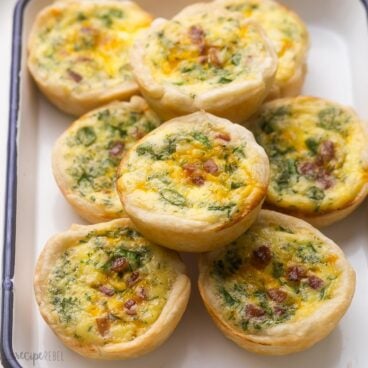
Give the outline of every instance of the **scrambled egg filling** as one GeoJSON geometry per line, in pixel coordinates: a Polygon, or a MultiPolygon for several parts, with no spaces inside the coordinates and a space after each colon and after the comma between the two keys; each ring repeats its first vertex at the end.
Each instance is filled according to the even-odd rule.
{"type": "Polygon", "coordinates": [[[152,135],[143,143],[137,146],[122,169],[118,184],[121,189],[130,199],[134,205],[147,210],[181,216],[191,219],[212,223],[221,221],[226,222],[233,220],[249,207],[249,198],[259,191],[264,191],[263,185],[251,176],[255,166],[261,164],[257,155],[238,138],[232,137],[221,127],[208,122],[197,127],[191,125],[185,129],[185,123],[181,128],[169,126],[158,133],[152,135]]]}
{"type": "Polygon", "coordinates": [[[223,86],[235,81],[257,81],[261,79],[266,57],[270,56],[269,52],[264,40],[259,31],[254,25],[244,23],[241,17],[200,12],[196,15],[178,17],[169,21],[148,36],[144,46],[146,50],[145,61],[156,80],[175,86],[194,98],[199,93],[223,86]]]}
{"type": "Polygon", "coordinates": [[[87,343],[100,345],[130,341],[143,334],[158,318],[166,302],[171,288],[177,275],[170,266],[170,255],[160,248],[152,245],[131,228],[116,226],[110,230],[90,232],[87,237],[78,240],[61,255],[53,267],[48,280],[48,302],[68,335],[87,343]]]}
{"type": "Polygon", "coordinates": [[[260,24],[274,45],[279,61],[276,76],[276,82],[282,83],[287,81],[294,76],[304,61],[305,55],[305,50],[308,45],[308,33],[306,28],[300,19],[295,14],[279,4],[272,1],[248,0],[231,0],[224,3],[227,10],[238,12],[260,24]]]}
{"type": "Polygon", "coordinates": [[[151,22],[151,18],[139,8],[124,6],[124,2],[119,5],[103,4],[93,4],[72,2],[59,9],[54,9],[48,12],[48,19],[44,18],[37,35],[36,41],[31,51],[32,62],[36,64],[40,73],[47,81],[57,83],[63,82],[65,87],[79,93],[101,88],[117,86],[123,82],[132,81],[131,67],[129,63],[129,51],[138,31],[149,26],[151,22]]]}
{"type": "Polygon", "coordinates": [[[123,210],[115,187],[116,175],[116,170],[124,153],[128,150],[141,138],[160,124],[157,117],[147,109],[143,110],[135,107],[128,107],[117,104],[100,109],[93,114],[80,119],[69,131],[63,143],[63,159],[65,163],[65,173],[71,190],[86,201],[103,208],[117,216],[123,215],[123,210]]]}
{"type": "Polygon", "coordinates": [[[236,241],[232,243],[217,256],[212,265],[211,272],[212,283],[220,301],[221,311],[226,320],[240,330],[252,333],[256,333],[284,322],[294,322],[309,316],[314,312],[327,300],[333,298],[335,291],[339,284],[340,270],[336,265],[337,255],[331,252],[321,239],[305,229],[299,229],[295,232],[276,223],[266,225],[258,223],[236,241]]]}
{"type": "Polygon", "coordinates": [[[299,98],[280,103],[266,105],[261,112],[254,131],[258,143],[265,148],[270,160],[271,170],[271,183],[269,187],[267,199],[270,203],[286,209],[300,209],[304,212],[311,213],[321,213],[346,207],[355,199],[367,181],[367,164],[363,154],[366,138],[360,122],[355,115],[337,105],[316,98],[304,97],[299,98]]]}

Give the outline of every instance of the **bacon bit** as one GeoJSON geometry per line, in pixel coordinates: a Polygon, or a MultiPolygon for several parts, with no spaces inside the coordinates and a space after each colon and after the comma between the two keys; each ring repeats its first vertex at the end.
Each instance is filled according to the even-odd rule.
{"type": "Polygon", "coordinates": [[[310,287],[316,290],[321,288],[324,284],[324,281],[320,278],[314,275],[308,277],[308,283],[310,287]]]}
{"type": "Polygon", "coordinates": [[[229,134],[225,133],[220,133],[216,134],[215,138],[217,138],[223,140],[227,142],[231,141],[231,138],[229,134]]]}
{"type": "Polygon", "coordinates": [[[124,149],[124,143],[118,141],[113,143],[111,149],[110,147],[109,153],[110,155],[115,157],[120,156],[124,149]]]}
{"type": "Polygon", "coordinates": [[[280,303],[284,301],[287,297],[287,293],[286,292],[282,290],[277,288],[272,288],[274,289],[269,289],[267,292],[268,296],[274,301],[280,303]]]}
{"type": "Polygon", "coordinates": [[[199,163],[187,163],[183,165],[183,169],[187,172],[186,173],[190,175],[191,174],[198,170],[199,170],[199,163]]]}
{"type": "Polygon", "coordinates": [[[116,272],[122,272],[126,270],[129,266],[129,263],[125,257],[121,257],[114,260],[111,265],[110,270],[116,272]]]}
{"type": "Polygon", "coordinates": [[[136,315],[137,312],[136,309],[137,308],[136,301],[132,300],[134,299],[129,299],[128,301],[124,303],[125,312],[129,315],[136,315]]]}
{"type": "Polygon", "coordinates": [[[298,165],[298,170],[300,174],[311,177],[315,177],[318,174],[319,168],[316,163],[312,162],[302,162],[302,163],[298,165]]]}
{"type": "Polygon", "coordinates": [[[299,281],[306,275],[306,271],[304,267],[302,266],[294,265],[296,266],[292,266],[287,269],[287,276],[289,281],[299,281]]]}
{"type": "Polygon", "coordinates": [[[327,189],[331,188],[334,184],[334,180],[333,179],[329,174],[325,173],[324,174],[319,176],[317,180],[318,180],[318,183],[320,183],[323,189],[327,189]]]}
{"type": "Polygon", "coordinates": [[[275,314],[280,317],[281,316],[286,312],[286,309],[282,307],[278,306],[275,306],[274,311],[275,314]]]}
{"type": "Polygon", "coordinates": [[[219,50],[214,47],[210,47],[208,51],[208,59],[209,63],[210,63],[217,67],[221,67],[222,65],[222,63],[220,59],[219,50]]]}
{"type": "Polygon", "coordinates": [[[217,174],[218,172],[218,167],[214,160],[212,159],[208,159],[210,160],[205,161],[203,165],[204,170],[208,173],[213,174],[217,174]]]}
{"type": "Polygon", "coordinates": [[[114,289],[110,287],[105,285],[100,285],[102,286],[99,286],[98,290],[107,296],[113,296],[115,294],[115,290],[114,289]]]}
{"type": "Polygon", "coordinates": [[[195,44],[199,45],[204,43],[204,40],[205,34],[203,30],[200,26],[196,26],[194,25],[189,28],[189,36],[192,42],[195,44]]]}
{"type": "Polygon", "coordinates": [[[267,246],[260,246],[260,247],[253,251],[252,256],[251,263],[257,268],[264,268],[268,265],[272,258],[272,254],[270,248],[267,246]]]}
{"type": "Polygon", "coordinates": [[[108,331],[110,327],[110,321],[108,317],[102,317],[100,318],[96,318],[96,320],[97,328],[99,332],[102,336],[105,336],[108,331]]]}
{"type": "Polygon", "coordinates": [[[196,185],[198,186],[202,186],[205,182],[205,180],[203,176],[199,174],[196,174],[191,177],[191,182],[196,185]]]}
{"type": "Polygon", "coordinates": [[[206,48],[207,50],[205,39],[205,34],[202,28],[198,26],[191,26],[188,33],[190,38],[193,43],[194,44],[198,46],[200,55],[205,55],[206,53],[206,48]]]}
{"type": "Polygon", "coordinates": [[[265,313],[266,312],[262,309],[252,304],[248,304],[247,306],[246,304],[245,312],[247,317],[255,318],[258,317],[262,317],[265,313]]]}
{"type": "Polygon", "coordinates": [[[139,281],[139,272],[135,271],[133,272],[132,272],[130,276],[128,278],[126,282],[127,282],[128,287],[131,287],[132,286],[139,281]]]}
{"type": "Polygon", "coordinates": [[[83,79],[83,77],[79,74],[70,69],[67,69],[67,72],[70,78],[77,83],[80,83],[83,79]]]}
{"type": "Polygon", "coordinates": [[[148,297],[146,289],[143,287],[138,287],[136,291],[136,295],[142,300],[146,300],[148,297]]]}
{"type": "Polygon", "coordinates": [[[335,147],[333,142],[329,140],[327,140],[320,144],[318,151],[318,155],[317,162],[321,164],[326,164],[330,162],[335,156],[335,147]]]}

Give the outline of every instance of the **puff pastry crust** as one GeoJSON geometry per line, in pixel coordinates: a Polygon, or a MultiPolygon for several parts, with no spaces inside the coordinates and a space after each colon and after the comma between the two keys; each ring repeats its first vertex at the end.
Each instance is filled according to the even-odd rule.
{"type": "Polygon", "coordinates": [[[271,173],[271,180],[266,201],[266,206],[302,218],[318,227],[325,226],[342,219],[353,211],[366,197],[368,190],[368,141],[366,128],[354,111],[349,108],[328,100],[312,97],[301,97],[275,100],[264,105],[250,126],[259,144],[264,147],[270,159],[271,173]]]}
{"type": "Polygon", "coordinates": [[[58,1],[43,9],[38,15],[33,26],[29,39],[28,50],[28,67],[39,88],[50,101],[61,110],[72,115],[79,116],[97,107],[117,99],[124,100],[138,93],[138,87],[133,77],[129,61],[129,52],[138,32],[151,24],[151,16],[144,11],[133,2],[110,0],[103,1],[93,0],[58,1]]]}
{"type": "Polygon", "coordinates": [[[167,120],[174,117],[191,113],[202,109],[235,122],[243,122],[256,111],[271,88],[277,68],[277,58],[270,42],[258,25],[233,12],[229,12],[212,3],[201,3],[188,6],[171,20],[158,19],[154,21],[150,29],[141,33],[132,49],[131,61],[135,77],[142,93],[162,119],[167,120]]]}
{"type": "Polygon", "coordinates": [[[338,246],[310,225],[302,220],[267,210],[262,210],[257,220],[247,232],[227,247],[202,255],[200,261],[199,289],[207,309],[219,329],[230,339],[243,348],[256,353],[271,355],[283,355],[303,350],[310,347],[328,335],[335,327],[350,305],[355,289],[355,273],[338,246]]]}
{"type": "Polygon", "coordinates": [[[141,139],[124,157],[118,171],[117,187],[124,209],[140,231],[149,239],[161,245],[181,251],[201,252],[217,248],[229,243],[246,230],[255,219],[263,202],[267,190],[269,170],[267,156],[261,147],[257,145],[252,134],[245,128],[229,121],[204,112],[199,112],[177,118],[163,124],[158,128],[141,139]]]}
{"type": "Polygon", "coordinates": [[[307,57],[309,46],[309,36],[308,31],[305,25],[298,15],[289,9],[275,1],[269,0],[217,0],[215,3],[222,6],[227,10],[236,12],[241,14],[247,19],[253,20],[262,26],[274,46],[278,59],[278,65],[274,83],[268,96],[267,100],[283,97],[291,97],[299,95],[304,82],[307,69],[307,57]]]}
{"type": "Polygon", "coordinates": [[[77,120],[59,137],[54,146],[52,159],[54,176],[57,183],[64,196],[80,216],[90,222],[94,223],[106,221],[126,216],[115,188],[116,171],[123,155],[128,150],[143,136],[160,125],[160,120],[141,97],[133,96],[130,102],[114,102],[88,113],[77,120]]]}
{"type": "Polygon", "coordinates": [[[34,280],[35,293],[41,314],[53,331],[67,347],[88,358],[105,359],[123,359],[139,356],[156,348],[172,333],[179,321],[186,307],[190,291],[190,280],[185,274],[185,267],[177,254],[152,244],[140,235],[129,219],[118,219],[107,223],[86,226],[74,225],[70,230],[52,237],[47,243],[38,260],[34,280]]]}

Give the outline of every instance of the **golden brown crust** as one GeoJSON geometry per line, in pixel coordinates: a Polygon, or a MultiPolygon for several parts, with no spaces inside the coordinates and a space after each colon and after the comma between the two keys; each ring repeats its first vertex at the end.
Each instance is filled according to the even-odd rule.
{"type": "Polygon", "coordinates": [[[267,355],[282,355],[301,351],[310,347],[328,335],[336,326],[345,313],[351,303],[355,288],[355,273],[345,257],[341,249],[333,242],[307,223],[299,219],[268,210],[262,210],[258,219],[262,223],[266,224],[270,222],[279,224],[297,232],[300,229],[307,229],[322,240],[338,257],[338,264],[342,273],[340,274],[341,282],[332,299],[328,300],[316,311],[303,319],[292,322],[285,322],[258,334],[245,333],[236,328],[223,318],[217,297],[211,291],[210,265],[217,255],[216,251],[202,255],[199,262],[200,275],[198,283],[201,296],[209,313],[220,330],[230,339],[243,348],[256,353],[267,355]]]}
{"type": "Polygon", "coordinates": [[[262,205],[267,188],[268,178],[268,161],[263,151],[256,143],[252,134],[241,127],[226,120],[204,112],[199,112],[174,119],[165,123],[158,128],[141,139],[124,157],[120,165],[118,172],[117,188],[121,201],[126,212],[137,227],[146,237],[156,243],[178,251],[193,252],[201,252],[213,250],[229,243],[245,231],[255,220],[262,205]],[[257,152],[258,158],[257,164],[250,168],[259,183],[247,199],[247,205],[241,213],[230,221],[223,224],[216,223],[212,224],[202,221],[197,221],[187,218],[180,217],[167,213],[159,213],[140,208],[133,204],[123,186],[121,175],[129,160],[130,156],[137,146],[142,144],[153,135],[169,126],[180,126],[192,123],[194,127],[204,121],[208,121],[222,126],[232,137],[240,137],[246,144],[257,152]]]}
{"type": "Polygon", "coordinates": [[[123,359],[136,357],[147,353],[155,349],[167,339],[174,330],[181,318],[186,308],[190,293],[190,281],[185,272],[185,266],[178,256],[174,257],[170,257],[170,266],[177,271],[177,277],[173,285],[165,305],[159,317],[146,332],[131,341],[113,344],[111,343],[104,345],[84,344],[79,340],[66,334],[63,328],[58,321],[58,317],[51,311],[46,300],[48,284],[48,277],[58,257],[67,249],[74,244],[76,240],[84,238],[90,231],[109,229],[115,225],[134,227],[129,219],[119,219],[110,222],[94,225],[72,225],[68,231],[56,235],[49,240],[40,255],[36,266],[34,278],[34,287],[36,299],[42,316],[45,321],[66,346],[80,354],[89,358],[100,359],[123,359]]]}
{"type": "MultiPolygon", "coordinates": [[[[179,116],[189,114],[196,111],[204,110],[237,123],[241,123],[254,113],[263,101],[270,90],[273,82],[277,64],[277,59],[270,42],[260,27],[253,22],[246,20],[242,22],[252,24],[258,29],[264,41],[269,55],[263,71],[262,80],[235,82],[225,86],[217,87],[209,91],[200,93],[193,98],[172,85],[156,80],[153,76],[149,68],[145,63],[145,52],[144,43],[149,34],[162,28],[168,20],[156,19],[150,29],[142,33],[132,48],[131,59],[134,74],[142,95],[164,121],[179,116]]],[[[189,6],[176,15],[175,19],[190,17],[194,14],[204,12],[219,13],[223,14],[224,10],[212,3],[200,3],[189,6]]],[[[236,15],[229,12],[230,17],[236,15]]]]}
{"type": "MultiPolygon", "coordinates": [[[[53,104],[62,111],[75,116],[80,116],[97,107],[115,100],[127,100],[132,96],[139,93],[138,86],[135,81],[125,81],[116,86],[106,88],[105,86],[97,89],[90,88],[87,92],[75,92],[66,87],[61,83],[50,81],[38,72],[37,65],[32,59],[37,37],[39,30],[47,21],[50,15],[69,6],[69,3],[77,3],[75,0],[62,1],[57,1],[45,8],[38,14],[31,31],[28,42],[28,68],[38,87],[41,91],[49,100],[53,104]]],[[[127,7],[143,12],[135,3],[128,1],[123,2],[114,0],[109,0],[104,2],[105,5],[113,5],[123,10],[127,7]]],[[[80,7],[90,8],[97,3],[102,4],[97,0],[93,0],[87,1],[83,0],[79,2],[80,7]]]]}

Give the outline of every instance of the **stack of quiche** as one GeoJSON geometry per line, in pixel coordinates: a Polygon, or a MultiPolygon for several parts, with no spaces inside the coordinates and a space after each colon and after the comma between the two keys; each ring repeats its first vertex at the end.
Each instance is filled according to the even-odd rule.
{"type": "Polygon", "coordinates": [[[238,345],[256,353],[278,355],[301,351],[313,345],[331,332],[349,307],[355,290],[355,273],[339,247],[315,228],[332,224],[350,214],[366,197],[368,190],[368,140],[364,125],[354,111],[332,101],[300,95],[307,69],[308,31],[300,18],[293,12],[272,0],[221,0],[190,5],[170,19],[153,18],[133,2],[113,0],[65,0],[53,3],[38,14],[29,39],[28,67],[39,88],[55,107],[78,118],[55,142],[53,153],[53,173],[62,194],[79,215],[94,225],[76,225],[49,240],[39,258],[35,274],[35,292],[42,316],[52,329],[68,347],[87,357],[107,359],[121,359],[139,356],[152,350],[165,341],[179,323],[189,301],[190,281],[178,252],[199,253],[199,290],[207,310],[220,330],[238,345]]]}

